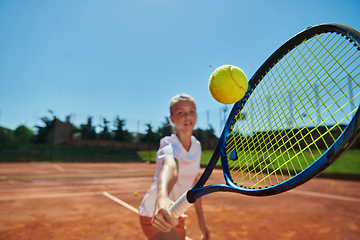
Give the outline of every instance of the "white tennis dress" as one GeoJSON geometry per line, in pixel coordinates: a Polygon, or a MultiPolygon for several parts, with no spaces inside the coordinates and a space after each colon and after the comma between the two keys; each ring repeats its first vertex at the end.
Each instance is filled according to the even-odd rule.
{"type": "Polygon", "coordinates": [[[165,137],[160,140],[160,146],[156,156],[156,167],[155,171],[154,180],[150,188],[145,195],[140,205],[139,210],[139,215],[144,216],[152,217],[154,212],[157,193],[158,180],[163,164],[164,160],[169,157],[172,157],[178,160],[178,179],[172,190],[169,195],[169,198],[174,201],[175,201],[186,191],[192,187],[200,169],[201,148],[201,144],[193,135],[191,138],[191,146],[188,152],[181,143],[176,135],[172,134],[171,136],[165,137]]]}

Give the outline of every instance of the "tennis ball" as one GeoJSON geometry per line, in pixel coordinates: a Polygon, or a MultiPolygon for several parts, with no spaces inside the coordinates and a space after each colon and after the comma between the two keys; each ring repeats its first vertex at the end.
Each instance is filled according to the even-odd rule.
{"type": "Polygon", "coordinates": [[[9,180],[8,182],[11,186],[13,184],[13,180],[9,180]]]}
{"type": "Polygon", "coordinates": [[[139,193],[135,191],[134,194],[134,196],[137,196],[138,194],[139,193]]]}
{"type": "Polygon", "coordinates": [[[243,98],[247,90],[248,86],[247,78],[243,71],[239,68],[235,66],[229,65],[223,65],[214,70],[210,77],[209,82],[209,89],[211,94],[215,100],[221,103],[226,104],[232,104],[238,101],[243,98]]]}

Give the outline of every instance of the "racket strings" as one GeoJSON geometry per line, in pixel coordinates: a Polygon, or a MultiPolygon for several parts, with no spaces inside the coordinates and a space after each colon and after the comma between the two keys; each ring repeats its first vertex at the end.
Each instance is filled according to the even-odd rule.
{"type": "MultiPolygon", "coordinates": [[[[282,179],[286,180],[285,176],[281,170],[284,166],[285,167],[287,171],[289,177],[291,177],[292,173],[295,175],[295,174],[299,173],[297,172],[292,160],[297,157],[297,159],[302,170],[306,169],[305,168],[301,166],[301,162],[299,161],[298,156],[299,154],[303,154],[303,151],[300,152],[295,154],[291,157],[290,151],[286,151],[285,153],[287,154],[288,160],[281,162],[279,158],[284,156],[283,153],[279,155],[281,156],[276,156],[276,158],[265,166],[265,168],[268,174],[265,178],[262,171],[258,172],[255,173],[255,175],[245,182],[245,184],[249,182],[252,183],[254,176],[257,184],[264,182],[266,186],[266,180],[270,175],[274,174],[278,171],[279,171],[282,177],[282,179]],[[263,177],[261,181],[258,180],[259,174],[263,175],[263,177]],[[276,170],[273,170],[269,175],[269,167],[271,167],[276,170]],[[277,163],[277,168],[273,168],[275,163],[277,163]],[[287,166],[288,163],[291,164],[291,169],[287,166]],[[291,171],[292,168],[293,171],[291,171]]],[[[245,177],[249,176],[250,173],[262,166],[260,165],[267,162],[264,160],[260,161],[261,157],[254,162],[255,168],[252,164],[251,168],[247,167],[246,169],[248,172],[245,176],[245,177]],[[256,164],[256,162],[260,163],[257,166],[256,164]]],[[[321,135],[315,140],[313,138],[313,143],[311,143],[306,147],[309,148],[311,154],[314,155],[311,151],[311,145],[315,143],[314,142],[320,140],[318,139],[323,139],[326,133],[321,135]]],[[[284,146],[291,141],[291,138],[284,142],[284,139],[281,139],[282,143],[282,147],[284,146]]],[[[308,134],[311,138],[312,137],[311,133],[313,131],[309,131],[304,137],[300,131],[300,135],[302,135],[304,139],[305,139],[308,134]]],[[[300,143],[301,139],[294,143],[294,145],[298,145],[300,143]]],[[[320,149],[316,149],[320,152],[321,152],[320,149]]],[[[294,134],[295,138],[296,140],[296,134],[294,134]]],[[[316,144],[315,147],[317,147],[316,144]]]]}
{"type": "Polygon", "coordinates": [[[326,33],[310,38],[290,51],[271,68],[253,90],[249,99],[241,113],[236,114],[232,128],[227,138],[226,147],[229,169],[234,182],[248,188],[260,188],[278,184],[291,178],[313,164],[338,137],[344,130],[357,108],[360,97],[359,72],[360,54],[345,37],[332,33],[326,33]],[[358,94],[352,94],[357,90],[358,94]]]}
{"type": "MultiPolygon", "coordinates": [[[[291,120],[289,119],[286,121],[291,122],[291,120]]],[[[272,87],[274,87],[273,85],[272,87]]],[[[276,137],[275,135],[274,137],[276,137]]],[[[270,137],[270,136],[269,135],[269,137],[270,137]]],[[[265,140],[266,142],[266,139],[265,140]]]]}

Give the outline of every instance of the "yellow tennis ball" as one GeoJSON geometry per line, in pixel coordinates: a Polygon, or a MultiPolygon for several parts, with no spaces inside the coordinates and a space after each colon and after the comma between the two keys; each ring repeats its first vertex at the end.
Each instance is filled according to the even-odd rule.
{"type": "Polygon", "coordinates": [[[137,196],[138,194],[139,193],[135,191],[134,194],[134,196],[137,196]]]}
{"type": "Polygon", "coordinates": [[[8,182],[11,186],[13,184],[13,180],[9,180],[8,182]]]}
{"type": "Polygon", "coordinates": [[[211,94],[215,100],[221,103],[226,104],[232,104],[238,101],[243,98],[248,88],[247,78],[243,71],[239,68],[235,66],[229,65],[223,65],[214,70],[210,77],[209,82],[209,89],[211,94]]]}

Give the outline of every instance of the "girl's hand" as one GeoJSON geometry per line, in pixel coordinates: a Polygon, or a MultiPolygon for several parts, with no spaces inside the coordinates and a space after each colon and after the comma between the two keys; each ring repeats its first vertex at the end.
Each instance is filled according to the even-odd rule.
{"type": "Polygon", "coordinates": [[[210,240],[210,231],[208,227],[207,228],[206,224],[200,224],[200,228],[203,234],[201,238],[203,240],[210,240]]]}
{"type": "Polygon", "coordinates": [[[164,197],[159,197],[156,201],[154,215],[153,214],[152,224],[161,231],[164,232],[168,232],[178,224],[178,219],[171,216],[170,212],[170,208],[174,202],[169,199],[170,198],[164,197]]]}

